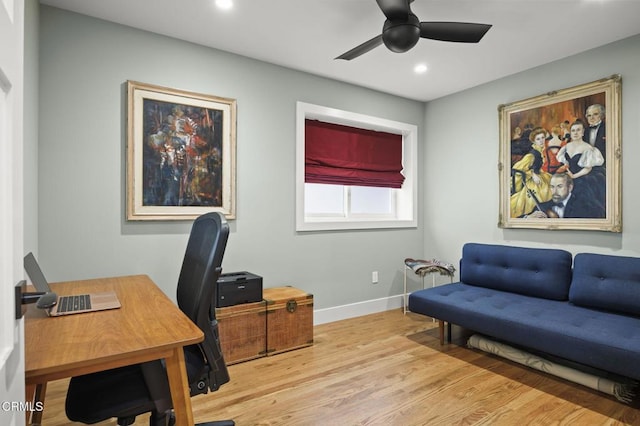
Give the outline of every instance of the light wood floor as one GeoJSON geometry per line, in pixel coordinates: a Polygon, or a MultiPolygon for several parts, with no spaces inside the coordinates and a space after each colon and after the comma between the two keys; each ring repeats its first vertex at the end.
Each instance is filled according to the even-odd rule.
{"type": "MultiPolygon", "coordinates": [[[[640,424],[640,412],[603,394],[478,351],[454,344],[439,346],[437,324],[425,317],[396,310],[317,326],[314,331],[315,346],[230,366],[231,381],[216,392],[192,398],[195,420],[234,419],[238,426],[257,425],[403,425],[636,425],[640,424]]],[[[53,426],[70,424],[64,415],[64,399],[67,381],[57,381],[48,386],[43,424],[53,426]]],[[[139,417],[136,425],[147,424],[147,418],[139,417]]]]}

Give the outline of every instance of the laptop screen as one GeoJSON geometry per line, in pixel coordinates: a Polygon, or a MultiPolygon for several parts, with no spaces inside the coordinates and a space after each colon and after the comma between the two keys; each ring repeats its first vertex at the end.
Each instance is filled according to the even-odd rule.
{"type": "Polygon", "coordinates": [[[51,292],[49,285],[36,260],[33,254],[30,251],[24,258],[24,268],[32,282],[37,291],[42,292],[51,292]]]}

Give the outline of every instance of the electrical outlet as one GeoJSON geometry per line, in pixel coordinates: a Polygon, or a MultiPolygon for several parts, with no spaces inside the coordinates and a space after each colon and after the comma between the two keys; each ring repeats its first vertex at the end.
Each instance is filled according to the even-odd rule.
{"type": "Polygon", "coordinates": [[[372,283],[374,284],[378,283],[378,271],[373,271],[372,274],[372,283]]]}

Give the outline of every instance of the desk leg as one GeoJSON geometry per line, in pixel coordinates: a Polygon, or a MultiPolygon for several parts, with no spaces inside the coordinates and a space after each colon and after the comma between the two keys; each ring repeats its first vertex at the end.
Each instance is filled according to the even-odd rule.
{"type": "MultiPolygon", "coordinates": [[[[25,392],[25,401],[29,403],[34,401],[35,394],[36,390],[36,385],[26,385],[25,392]]],[[[25,411],[26,417],[26,425],[30,425],[32,423],[30,422],[31,412],[29,410],[25,411]]]]}
{"type": "MultiPolygon", "coordinates": [[[[26,401],[32,404],[32,407],[36,407],[38,402],[42,403],[42,406],[44,406],[44,402],[47,384],[43,383],[44,384],[32,385],[26,385],[26,401]]],[[[26,410],[26,425],[40,425],[42,421],[43,410],[37,411],[36,410],[32,411],[26,410]]]]}
{"type": "Polygon", "coordinates": [[[187,374],[186,371],[183,347],[174,349],[173,356],[165,359],[171,394],[176,420],[176,426],[192,426],[194,422],[187,374]]]}

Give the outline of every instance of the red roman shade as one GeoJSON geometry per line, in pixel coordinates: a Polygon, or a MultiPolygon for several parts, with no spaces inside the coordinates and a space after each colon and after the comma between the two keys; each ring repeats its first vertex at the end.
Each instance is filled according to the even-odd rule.
{"type": "Polygon", "coordinates": [[[362,129],[314,120],[306,119],[305,124],[305,182],[312,183],[400,188],[405,179],[402,173],[402,157],[403,139],[401,135],[362,129]]]}

